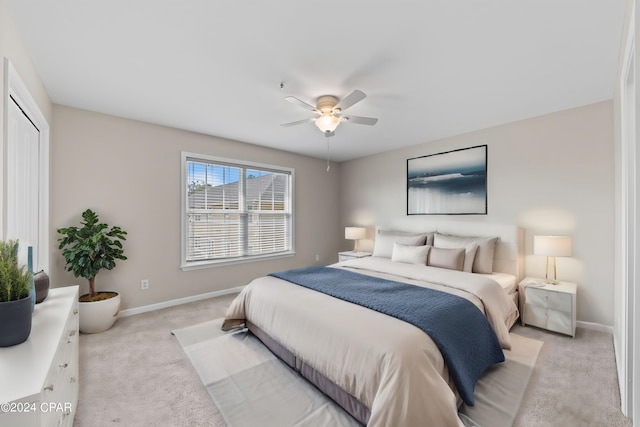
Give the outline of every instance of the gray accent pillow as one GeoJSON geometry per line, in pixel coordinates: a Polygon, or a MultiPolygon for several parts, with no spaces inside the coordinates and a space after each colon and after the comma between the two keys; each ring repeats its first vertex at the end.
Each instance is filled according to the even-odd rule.
{"type": "MultiPolygon", "coordinates": [[[[450,235],[439,233],[435,233],[434,240],[434,247],[447,248],[464,248],[466,251],[466,257],[473,260],[471,272],[478,273],[491,274],[493,271],[493,263],[495,248],[498,237],[471,237],[450,235]],[[476,245],[475,255],[473,255],[473,246],[476,245]]],[[[464,266],[468,268],[470,261],[467,259],[464,266]]]]}
{"type": "Polygon", "coordinates": [[[432,247],[429,252],[427,265],[442,268],[460,271],[462,271],[465,257],[465,248],[455,248],[451,249],[432,247]]]}
{"type": "Polygon", "coordinates": [[[390,258],[392,257],[394,243],[398,243],[411,246],[421,246],[425,244],[427,233],[419,233],[409,232],[393,231],[377,229],[376,231],[374,244],[373,255],[374,256],[390,258]]]}

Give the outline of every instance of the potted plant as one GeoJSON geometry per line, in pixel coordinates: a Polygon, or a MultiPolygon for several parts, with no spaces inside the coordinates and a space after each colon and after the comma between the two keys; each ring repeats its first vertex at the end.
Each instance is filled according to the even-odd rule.
{"type": "Polygon", "coordinates": [[[116,292],[96,292],[95,285],[95,276],[103,269],[110,270],[114,268],[117,260],[126,260],[127,258],[124,254],[122,243],[126,238],[127,232],[116,226],[111,227],[106,224],[100,222],[97,214],[88,208],[82,214],[81,227],[71,227],[61,228],[56,231],[63,236],[58,239],[59,245],[66,262],[65,268],[77,277],[83,277],[89,281],[90,293],[79,297],[80,325],[80,331],[84,333],[96,333],[109,329],[115,321],[119,311],[120,301],[120,295],[116,292]]]}
{"type": "Polygon", "coordinates": [[[18,241],[0,241],[0,347],[6,347],[22,343],[27,339],[31,331],[32,311],[31,280],[31,274],[18,265],[18,241]]]}

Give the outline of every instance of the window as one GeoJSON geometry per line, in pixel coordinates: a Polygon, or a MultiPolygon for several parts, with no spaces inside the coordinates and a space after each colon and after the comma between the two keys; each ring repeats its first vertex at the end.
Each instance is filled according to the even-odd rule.
{"type": "Polygon", "coordinates": [[[238,161],[182,152],[183,176],[183,251],[182,268],[199,267],[215,264],[242,261],[260,258],[293,254],[293,212],[293,169],[238,161]]]}

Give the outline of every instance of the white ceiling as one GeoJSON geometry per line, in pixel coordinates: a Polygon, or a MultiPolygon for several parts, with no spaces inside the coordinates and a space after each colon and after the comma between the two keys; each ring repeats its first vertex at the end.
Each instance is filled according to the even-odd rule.
{"type": "Polygon", "coordinates": [[[613,98],[626,0],[396,0],[392,1],[338,0],[311,1],[299,0],[121,0],[99,1],[75,0],[4,0],[50,95],[55,103],[174,127],[323,158],[327,153],[326,138],[312,123],[285,129],[278,124],[308,118],[314,115],[282,99],[290,94],[314,105],[316,97],[329,93],[342,98],[357,88],[369,96],[348,110],[349,114],[380,118],[375,127],[342,123],[330,141],[332,160],[342,161],[613,98]]]}

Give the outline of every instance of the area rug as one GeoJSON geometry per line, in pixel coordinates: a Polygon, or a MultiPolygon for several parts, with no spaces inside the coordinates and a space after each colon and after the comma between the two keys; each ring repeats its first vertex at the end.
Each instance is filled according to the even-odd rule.
{"type": "Polygon", "coordinates": [[[474,391],[475,404],[472,408],[463,403],[459,410],[459,415],[466,427],[512,426],[517,414],[542,346],[543,342],[511,333],[512,350],[504,350],[506,361],[487,370],[476,384],[474,391]]]}
{"type": "MultiPolygon", "coordinates": [[[[358,422],[345,411],[274,355],[256,338],[245,330],[226,333],[220,330],[222,319],[217,319],[173,332],[209,394],[229,427],[252,427],[258,425],[266,427],[338,427],[361,426],[358,422]]],[[[512,425],[543,343],[511,333],[513,349],[505,352],[506,362],[487,371],[475,386],[475,404],[472,408],[464,405],[460,408],[460,416],[466,426],[483,427],[508,427],[512,425]]]]}

